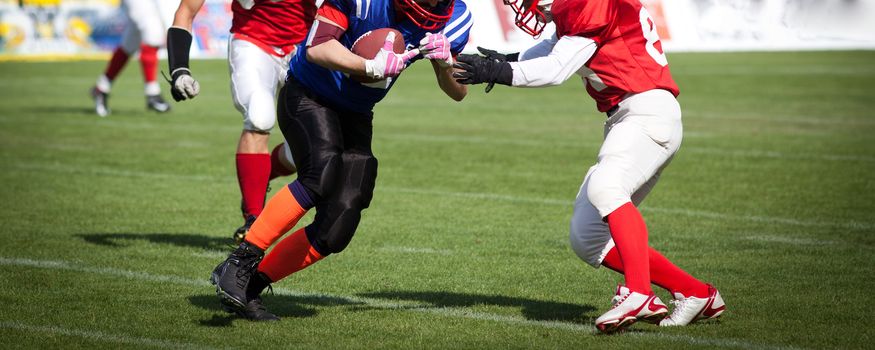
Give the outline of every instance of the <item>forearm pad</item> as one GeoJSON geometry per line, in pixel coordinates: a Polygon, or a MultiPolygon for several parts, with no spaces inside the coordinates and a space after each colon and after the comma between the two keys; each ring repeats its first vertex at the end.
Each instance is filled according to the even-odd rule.
{"type": "Polygon", "coordinates": [[[181,72],[190,73],[189,68],[189,53],[192,41],[192,36],[190,32],[184,29],[176,27],[169,27],[167,35],[167,45],[169,69],[174,80],[181,72]]]}

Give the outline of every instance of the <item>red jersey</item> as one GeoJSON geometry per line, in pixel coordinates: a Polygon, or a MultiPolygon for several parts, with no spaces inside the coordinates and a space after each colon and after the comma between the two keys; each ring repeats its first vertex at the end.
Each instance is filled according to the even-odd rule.
{"type": "Polygon", "coordinates": [[[252,8],[248,10],[244,8],[235,0],[232,4],[233,17],[231,31],[236,37],[252,42],[267,52],[279,56],[284,56],[293,51],[295,45],[304,40],[315,16],[316,11],[315,0],[255,0],[252,8]]]}
{"type": "Polygon", "coordinates": [[[670,73],[667,60],[663,52],[654,21],[639,0],[557,0],[552,5],[551,10],[558,37],[569,35],[588,38],[596,42],[598,48],[590,60],[585,65],[591,72],[586,77],[588,93],[596,100],[599,111],[605,112],[615,106],[628,94],[641,92],[653,89],[666,89],[677,97],[679,90],[670,73]]]}

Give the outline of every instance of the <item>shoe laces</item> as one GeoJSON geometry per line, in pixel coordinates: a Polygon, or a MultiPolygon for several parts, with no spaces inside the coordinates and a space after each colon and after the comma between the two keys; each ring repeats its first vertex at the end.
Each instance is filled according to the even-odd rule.
{"type": "Polygon", "coordinates": [[[612,309],[617,307],[632,293],[629,293],[625,295],[615,295],[612,299],[612,309]]]}
{"type": "Polygon", "coordinates": [[[690,298],[685,298],[681,299],[677,299],[671,300],[668,302],[674,306],[673,313],[666,318],[672,319],[674,315],[676,317],[681,315],[685,313],[690,304],[689,302],[690,298]]]}

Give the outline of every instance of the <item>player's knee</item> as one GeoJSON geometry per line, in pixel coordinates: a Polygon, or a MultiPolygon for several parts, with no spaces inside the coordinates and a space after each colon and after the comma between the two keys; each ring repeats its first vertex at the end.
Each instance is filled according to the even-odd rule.
{"type": "Polygon", "coordinates": [[[594,267],[599,266],[604,249],[611,238],[610,233],[600,214],[593,206],[588,203],[576,203],[570,226],[569,240],[572,249],[581,260],[594,267]]]}
{"type": "Polygon", "coordinates": [[[274,127],[276,119],[275,108],[273,100],[273,95],[267,92],[261,91],[254,91],[251,95],[245,107],[248,124],[252,131],[265,132],[269,132],[274,127]]]}
{"type": "Polygon", "coordinates": [[[631,200],[631,193],[623,187],[619,180],[615,177],[606,176],[597,171],[590,177],[586,195],[589,201],[598,211],[603,218],[615,209],[631,200]]]}
{"type": "Polygon", "coordinates": [[[327,233],[323,246],[324,250],[331,254],[342,252],[350,243],[360,221],[362,209],[348,206],[348,204],[338,203],[337,214],[331,227],[327,233]]]}

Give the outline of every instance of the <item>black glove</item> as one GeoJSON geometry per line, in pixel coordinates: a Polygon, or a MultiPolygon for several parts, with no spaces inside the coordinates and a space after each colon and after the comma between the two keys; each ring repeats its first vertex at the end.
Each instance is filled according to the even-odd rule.
{"type": "Polygon", "coordinates": [[[507,85],[512,85],[513,75],[513,71],[509,63],[477,55],[461,54],[457,56],[457,62],[453,67],[463,71],[453,73],[453,76],[459,84],[464,84],[496,83],[507,85]]]}
{"type": "Polygon", "coordinates": [[[484,48],[478,46],[477,48],[480,53],[487,58],[496,60],[504,62],[518,62],[519,53],[502,54],[494,50],[484,48]]]}
{"type": "MultiPolygon", "coordinates": [[[[478,46],[477,48],[480,53],[484,56],[489,59],[496,60],[500,62],[514,62],[518,61],[519,53],[502,54],[494,50],[484,48],[478,46]]],[[[491,82],[487,84],[485,89],[485,93],[489,93],[493,89],[495,82],[491,82]]]]}

